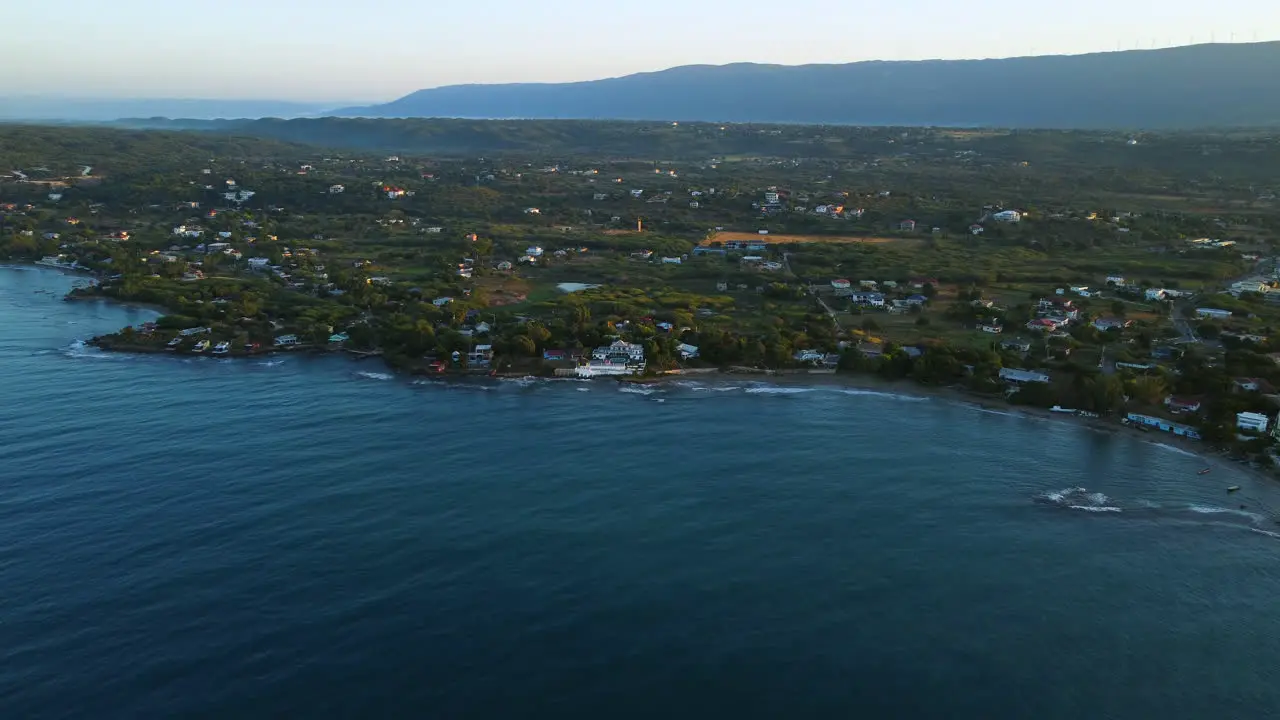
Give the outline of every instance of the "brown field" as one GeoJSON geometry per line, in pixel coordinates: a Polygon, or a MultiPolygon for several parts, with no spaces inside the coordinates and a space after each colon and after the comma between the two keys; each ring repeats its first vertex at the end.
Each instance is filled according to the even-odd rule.
{"type": "Polygon", "coordinates": [[[910,242],[910,240],[902,238],[845,236],[827,235],[796,235],[780,234],[760,235],[756,233],[744,232],[718,232],[702,241],[701,245],[708,245],[712,242],[745,241],[761,241],[773,244],[824,243],[847,243],[880,244],[910,242]]]}

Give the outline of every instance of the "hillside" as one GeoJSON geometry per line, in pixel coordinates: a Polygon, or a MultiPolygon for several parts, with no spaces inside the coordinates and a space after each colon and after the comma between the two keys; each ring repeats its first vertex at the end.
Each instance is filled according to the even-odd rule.
{"type": "Polygon", "coordinates": [[[1037,128],[1131,128],[1170,129],[1280,125],[1280,55],[1280,42],[1244,44],[1215,44],[1156,50],[987,60],[888,62],[793,66],[746,64],[683,67],[590,82],[547,84],[464,85],[422,90],[383,105],[339,109],[332,114],[349,117],[417,117],[672,120],[922,126],[1037,128]]]}

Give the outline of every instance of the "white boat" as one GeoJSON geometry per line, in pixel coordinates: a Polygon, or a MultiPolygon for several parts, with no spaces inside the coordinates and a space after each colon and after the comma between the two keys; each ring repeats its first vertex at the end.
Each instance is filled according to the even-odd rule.
{"type": "Polygon", "coordinates": [[[193,352],[199,353],[207,350],[210,346],[210,342],[207,340],[202,340],[193,348],[193,352]]]}
{"type": "Polygon", "coordinates": [[[182,337],[175,337],[167,343],[167,347],[171,348],[175,348],[182,342],[182,337]]]}
{"type": "Polygon", "coordinates": [[[215,346],[213,350],[213,354],[218,354],[220,355],[229,353],[230,347],[230,343],[225,341],[219,343],[215,346]]]}

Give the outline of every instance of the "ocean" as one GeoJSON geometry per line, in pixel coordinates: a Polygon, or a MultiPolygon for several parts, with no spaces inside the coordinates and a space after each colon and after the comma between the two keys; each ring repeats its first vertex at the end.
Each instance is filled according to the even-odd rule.
{"type": "Polygon", "coordinates": [[[722,378],[631,389],[609,381],[428,381],[393,375],[376,362],[301,356],[229,359],[104,354],[82,343],[92,335],[155,317],[151,310],[59,299],[80,278],[36,267],[0,271],[0,718],[278,718],[282,717],[531,718],[773,717],[1012,718],[1264,718],[1280,713],[1280,524],[1280,485],[1142,436],[949,401],[835,386],[807,387],[722,378]]]}

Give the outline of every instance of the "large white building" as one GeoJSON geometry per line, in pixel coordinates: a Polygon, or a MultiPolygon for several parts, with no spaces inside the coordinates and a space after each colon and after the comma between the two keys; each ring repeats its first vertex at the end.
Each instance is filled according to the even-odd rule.
{"type": "Polygon", "coordinates": [[[1269,425],[1269,417],[1261,413],[1243,412],[1237,414],[1237,425],[1239,429],[1265,434],[1269,425]]]}
{"type": "Polygon", "coordinates": [[[1022,218],[1022,214],[1015,210],[1007,210],[996,213],[992,216],[995,221],[1005,223],[1019,223],[1022,218]]]}

